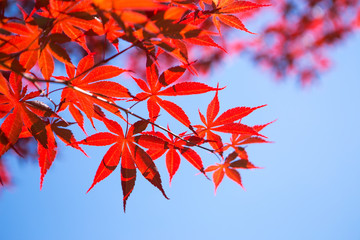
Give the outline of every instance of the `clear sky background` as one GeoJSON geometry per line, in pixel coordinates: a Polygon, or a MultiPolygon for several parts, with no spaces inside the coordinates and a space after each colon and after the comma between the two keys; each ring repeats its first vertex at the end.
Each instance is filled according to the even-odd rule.
{"type": "MultiPolygon", "coordinates": [[[[94,175],[103,155],[107,149],[85,148],[91,158],[87,158],[79,152],[72,150],[62,151],[45,178],[43,190],[39,190],[40,171],[36,164],[22,164],[10,159],[6,162],[14,176],[15,186],[2,192],[0,196],[0,239],[9,240],[35,239],[39,240],[52,239],[124,239],[171,240],[200,239],[214,240],[225,239],[317,239],[335,240],[339,239],[360,240],[360,126],[359,104],[360,100],[360,34],[351,37],[342,45],[331,50],[334,67],[309,88],[303,89],[293,80],[289,79],[285,82],[276,82],[270,73],[259,68],[246,58],[231,59],[214,71],[207,83],[215,87],[217,82],[228,87],[219,93],[221,111],[238,106],[256,106],[264,104],[269,106],[258,110],[243,120],[250,125],[260,124],[279,119],[261,132],[276,143],[268,144],[250,145],[247,149],[251,162],[265,169],[245,170],[241,171],[245,191],[232,181],[225,178],[214,197],[213,183],[200,175],[195,175],[197,171],[184,160],[173,180],[172,187],[168,186],[168,176],[163,160],[157,160],[164,187],[171,200],[166,200],[160,192],[139,175],[133,192],[128,201],[126,214],[123,213],[122,196],[119,169],[99,184],[90,193],[84,194],[92,183],[94,175]]],[[[190,118],[198,120],[197,108],[194,109],[194,103],[198,104],[202,112],[206,112],[206,107],[215,94],[210,93],[200,97],[196,97],[187,102],[179,103],[190,113],[190,118]]],[[[206,152],[200,152],[205,165],[213,164],[218,159],[206,152]]]]}

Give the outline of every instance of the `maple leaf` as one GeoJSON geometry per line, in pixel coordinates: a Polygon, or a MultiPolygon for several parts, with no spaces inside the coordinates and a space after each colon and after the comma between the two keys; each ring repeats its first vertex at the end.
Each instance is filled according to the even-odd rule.
{"type": "Polygon", "coordinates": [[[220,14],[215,17],[218,17],[221,22],[231,27],[236,28],[243,31],[253,34],[253,33],[248,30],[239,18],[233,15],[220,15],[220,14]]]}
{"type": "Polygon", "coordinates": [[[25,24],[10,22],[3,25],[2,27],[4,30],[17,35],[11,38],[9,42],[3,46],[1,50],[8,53],[13,53],[17,52],[21,53],[20,55],[19,62],[26,70],[30,70],[37,62],[43,75],[45,79],[50,79],[51,76],[54,70],[54,64],[53,59],[49,51],[51,51],[47,44],[43,44],[38,40],[41,35],[41,30],[38,26],[34,26],[27,23],[25,24]]]}
{"type": "Polygon", "coordinates": [[[209,46],[216,47],[222,50],[226,53],[228,52],[222,47],[215,42],[214,41],[209,35],[204,35],[202,36],[186,39],[185,40],[185,41],[193,44],[204,46],[209,46]]]}
{"type": "MultiPolygon", "coordinates": [[[[2,29],[9,33],[6,34],[13,34],[8,42],[2,46],[2,50],[7,53],[11,53],[16,52],[20,55],[19,62],[26,70],[30,70],[37,62],[45,79],[50,79],[54,70],[54,62],[53,58],[54,56],[57,60],[66,64],[72,65],[71,60],[66,50],[58,44],[69,42],[72,39],[61,33],[63,31],[56,32],[55,30],[54,22],[56,22],[53,17],[46,13],[46,17],[34,18],[32,14],[28,15],[24,10],[20,8],[21,11],[25,20],[21,23],[13,22],[9,21],[2,25],[2,29]]],[[[64,1],[56,1],[55,5],[64,1]]],[[[38,12],[39,15],[45,14],[43,13],[38,12]]],[[[52,6],[54,1],[52,1],[50,5],[52,6]]],[[[57,20],[61,20],[59,17],[57,20]]]]}
{"type": "Polygon", "coordinates": [[[148,32],[155,34],[159,36],[164,36],[165,38],[178,39],[185,39],[199,37],[207,34],[207,31],[204,30],[195,25],[190,23],[178,22],[178,21],[186,12],[186,8],[175,7],[171,7],[165,11],[159,12],[155,15],[152,18],[155,26],[152,28],[150,28],[148,32]]]}
{"type": "Polygon", "coordinates": [[[213,180],[215,187],[215,195],[217,189],[219,185],[222,181],[225,175],[232,180],[238,184],[244,189],[241,178],[240,173],[235,169],[249,169],[258,168],[246,159],[237,159],[238,155],[239,154],[235,151],[234,151],[225,158],[224,162],[215,164],[210,166],[205,169],[205,172],[210,172],[214,171],[213,176],[213,180]]]}
{"type": "MultiPolygon", "coordinates": [[[[232,134],[232,135],[230,139],[230,143],[226,144],[221,150],[225,151],[231,147],[232,148],[237,152],[240,158],[244,159],[248,159],[247,154],[244,148],[240,147],[242,145],[257,143],[271,143],[271,142],[259,136],[254,136],[250,134],[232,134]]],[[[274,122],[275,121],[273,121],[266,124],[260,125],[256,125],[252,127],[254,130],[258,132],[270,124],[274,122]]]]}
{"type": "Polygon", "coordinates": [[[185,12],[183,16],[181,17],[180,22],[184,24],[189,24],[189,23],[197,26],[203,23],[210,17],[213,12],[213,11],[206,10],[202,10],[196,9],[195,11],[191,11],[185,12]]]}
{"type": "Polygon", "coordinates": [[[220,0],[218,1],[200,1],[200,5],[203,10],[195,10],[194,12],[188,13],[183,16],[181,20],[182,23],[191,23],[195,25],[199,25],[205,22],[208,18],[212,17],[212,21],[214,25],[218,30],[221,34],[220,27],[220,22],[231,27],[250,33],[253,32],[248,31],[240,19],[236,16],[230,14],[235,14],[262,7],[270,5],[260,4],[247,1],[229,0],[220,0]],[[212,6],[212,9],[204,10],[205,8],[203,2],[207,4],[212,6]]]}
{"type": "MultiPolygon", "coordinates": [[[[46,132],[45,125],[41,117],[49,113],[49,108],[44,109],[44,104],[40,107],[36,106],[33,101],[27,101],[31,99],[39,96],[41,92],[32,92],[27,94],[27,86],[22,87],[22,77],[12,72],[9,78],[9,83],[0,72],[0,93],[2,93],[0,110],[9,113],[2,124],[0,130],[0,138],[1,142],[0,147],[0,156],[6,152],[11,147],[15,144],[20,134],[23,124],[25,125],[33,137],[45,148],[47,148],[48,142],[46,132]],[[36,114],[31,110],[36,109],[37,114],[36,114]],[[37,115],[40,114],[40,117],[37,115]]],[[[50,116],[56,116],[56,113],[50,113],[50,116]]]]}
{"type": "MultiPolygon", "coordinates": [[[[129,129],[125,135],[122,128],[117,122],[105,118],[103,121],[110,132],[99,132],[77,143],[80,144],[98,146],[112,145],[106,153],[103,158],[94,178],[94,180],[88,192],[99,182],[103,180],[113,172],[119,164],[121,159],[121,177],[123,193],[124,211],[126,206],[126,202],[134,187],[136,176],[136,167],[147,180],[161,191],[165,198],[167,198],[162,186],[160,175],[151,157],[140,147],[136,144],[139,139],[135,136],[147,128],[148,122],[146,121],[139,121],[133,124],[129,129]]],[[[157,141],[157,138],[153,136],[148,136],[147,141],[157,141]]]]}
{"type": "MultiPolygon", "coordinates": [[[[83,150],[76,142],[76,140],[70,129],[63,128],[69,126],[69,124],[59,119],[53,119],[47,122],[45,129],[47,137],[47,141],[48,143],[47,148],[43,147],[39,142],[38,145],[38,157],[39,155],[38,161],[39,163],[41,176],[40,177],[40,190],[42,187],[44,178],[47,172],[50,168],[56,157],[57,153],[57,143],[54,136],[56,136],[62,141],[66,144],[72,147],[81,151],[87,156],[87,155],[83,150]]],[[[24,138],[31,137],[31,133],[25,127],[20,134],[19,138],[24,138]]]]}
{"type": "Polygon", "coordinates": [[[179,21],[186,12],[186,8],[178,7],[170,7],[164,11],[158,11],[149,20],[139,23],[142,27],[133,32],[133,36],[139,41],[143,42],[145,41],[150,43],[142,46],[147,53],[151,52],[152,56],[154,49],[152,46],[157,46],[165,52],[179,60],[184,64],[189,64],[187,56],[187,47],[185,43],[188,42],[196,45],[217,47],[225,51],[222,47],[217,44],[209,35],[213,33],[200,28],[191,22],[183,20],[179,21]],[[182,46],[180,50],[179,46],[179,42],[182,46]]]}
{"type": "Polygon", "coordinates": [[[188,57],[187,48],[184,43],[183,44],[180,40],[176,39],[169,40],[169,39],[164,38],[160,41],[155,40],[151,40],[151,44],[158,46],[160,49],[176,59],[178,59],[181,63],[185,64],[190,71],[193,72],[197,72],[193,70],[188,60],[188,57]],[[184,45],[182,46],[184,47],[179,47],[180,44],[184,45]]]}
{"type": "Polygon", "coordinates": [[[230,14],[238,13],[261,7],[268,6],[270,5],[268,5],[260,4],[247,1],[228,0],[224,0],[222,1],[218,1],[217,8],[218,9],[216,13],[213,17],[213,22],[220,34],[220,25],[219,21],[228,26],[253,34],[253,33],[248,30],[242,22],[237,16],[230,14]]]}
{"type": "Polygon", "coordinates": [[[146,81],[132,77],[143,92],[137,94],[134,99],[136,101],[147,101],[147,105],[149,116],[151,121],[155,121],[160,112],[160,108],[162,108],[181,123],[187,127],[192,129],[190,120],[184,111],[176,104],[166,100],[161,99],[159,96],[174,96],[200,94],[221,89],[218,88],[213,88],[205,84],[196,82],[183,82],[174,84],[183,74],[186,69],[182,66],[178,66],[170,68],[165,71],[159,76],[158,69],[153,61],[148,56],[146,67],[146,81]]]}
{"type": "Polygon", "coordinates": [[[257,109],[266,106],[264,105],[252,108],[248,107],[238,107],[230,109],[226,111],[217,117],[220,108],[219,103],[218,96],[218,92],[216,92],[215,96],[208,106],[206,115],[206,119],[199,109],[200,118],[204,125],[194,125],[199,136],[205,138],[205,136],[212,148],[222,154],[223,150],[223,144],[220,136],[214,133],[214,131],[226,133],[239,134],[244,134],[252,136],[260,136],[265,137],[260,134],[253,128],[244,124],[234,122],[239,120],[248,115],[252,112],[257,109]]]}
{"type": "MultiPolygon", "coordinates": [[[[177,138],[172,135],[168,133],[169,139],[163,133],[159,132],[151,131],[153,132],[144,132],[136,138],[137,143],[144,147],[149,149],[147,152],[151,158],[155,160],[161,156],[166,153],[166,164],[167,168],[170,178],[169,182],[171,183],[173,177],[177,171],[180,165],[180,154],[191,164],[197,169],[204,174],[205,174],[202,161],[200,156],[192,149],[186,146],[189,143],[181,139],[177,138]],[[153,136],[157,137],[159,139],[154,140],[153,136]]],[[[185,137],[185,133],[178,135],[181,137],[185,137]]],[[[188,136],[184,139],[190,139],[191,136],[188,136]]]]}
{"type": "Polygon", "coordinates": [[[119,110],[114,106],[99,100],[95,97],[98,96],[111,102],[120,98],[129,98],[132,96],[127,88],[118,83],[111,81],[103,81],[103,80],[115,77],[126,71],[126,70],[113,66],[102,66],[94,67],[94,59],[93,55],[87,55],[79,61],[77,69],[72,66],[67,66],[66,69],[68,77],[62,77],[58,79],[67,81],[68,86],[63,89],[61,97],[61,104],[59,111],[63,110],[69,106],[69,111],[82,129],[84,130],[83,125],[83,118],[79,110],[83,111],[94,127],[92,118],[95,117],[102,119],[102,117],[97,114],[94,103],[95,103],[107,110],[121,117],[119,110]],[[91,93],[91,96],[81,93],[78,89],[91,93]]]}
{"type": "MultiPolygon", "coordinates": [[[[0,13],[0,68],[12,72],[9,77],[0,74],[0,157],[11,148],[16,149],[19,138],[34,137],[37,141],[38,158],[40,169],[40,188],[58,152],[58,138],[67,145],[83,151],[78,144],[109,147],[97,170],[88,192],[99,182],[106,178],[120,165],[124,207],[135,186],[137,170],[166,197],[154,160],[166,154],[166,164],[171,182],[179,167],[182,157],[206,176],[201,158],[192,147],[196,146],[215,152],[201,146],[207,142],[220,154],[232,147],[235,151],[218,166],[210,166],[206,171],[215,171],[214,176],[215,190],[225,174],[241,185],[241,178],[236,169],[243,168],[256,168],[249,160],[243,145],[258,142],[268,142],[259,132],[264,125],[250,127],[241,123],[241,119],[259,107],[253,108],[242,107],[230,109],[219,116],[218,87],[214,88],[199,82],[179,82],[186,69],[195,76],[194,62],[189,62],[189,57],[194,55],[194,48],[191,44],[225,50],[214,41],[212,37],[217,34],[209,31],[212,27],[210,19],[219,31],[221,23],[236,28],[247,31],[237,14],[247,10],[260,7],[262,5],[244,1],[226,0],[156,0],[122,1],[85,0],[77,1],[39,0],[29,15],[18,5],[23,17],[4,17],[4,11],[0,13]],[[113,66],[100,66],[124,52],[118,49],[119,39],[129,43],[134,47],[143,50],[139,53],[128,55],[140,62],[139,56],[146,56],[146,80],[133,78],[142,91],[134,96],[120,83],[108,80],[118,76],[126,70],[113,66]],[[195,132],[186,113],[175,103],[165,100],[170,96],[202,94],[210,91],[216,91],[215,97],[208,106],[206,118],[200,113],[203,125],[197,125],[195,132]],[[116,121],[107,119],[101,109],[106,109],[123,119],[118,109],[124,109],[127,114],[142,119],[146,119],[115,104],[119,100],[146,102],[150,120],[143,120],[131,125],[128,118],[124,123],[128,125],[125,131],[116,121]],[[70,125],[57,114],[67,108],[85,134],[84,114],[94,127],[93,117],[103,122],[109,131],[97,133],[77,142],[72,132],[66,127],[70,125]],[[165,129],[155,123],[151,132],[145,132],[148,124],[156,121],[162,109],[190,129],[192,134],[182,133],[177,135],[169,131],[167,136],[154,130],[155,126],[165,129]],[[90,53],[85,38],[95,34],[103,37],[95,37],[91,49],[97,52],[100,44],[111,42],[119,52],[108,59],[103,56],[101,62],[95,64],[94,58],[100,56],[90,53]],[[71,49],[62,47],[74,41],[89,53],[79,61],[77,68],[73,65],[69,54],[76,53],[71,49]],[[39,89],[38,82],[48,82],[48,91],[28,92],[27,86],[23,84],[21,76],[28,79],[39,89]],[[60,103],[50,98],[49,85],[56,82],[64,85],[61,94],[60,103]],[[65,64],[67,76],[54,77],[54,58],[65,64]],[[221,138],[215,132],[228,133],[232,134],[229,144],[223,144],[221,138]],[[54,104],[55,110],[34,98],[45,97],[54,104]],[[164,60],[168,62],[161,66],[165,71],[160,75],[157,64],[164,60]],[[37,78],[36,64],[44,79],[37,78]],[[181,61],[181,66],[171,67],[174,61],[181,61]]],[[[204,60],[209,63],[222,59],[223,51],[204,60]]],[[[0,161],[0,183],[7,181],[1,172],[3,168],[0,161]]]]}
{"type": "MultiPolygon", "coordinates": [[[[37,140],[38,144],[39,164],[41,171],[40,189],[42,187],[43,179],[47,171],[50,167],[55,158],[57,152],[56,148],[57,146],[53,132],[57,133],[61,140],[68,144],[72,142],[76,141],[70,130],[60,128],[65,122],[58,120],[54,121],[53,124],[48,124],[42,119],[47,117],[60,118],[54,111],[43,102],[30,100],[39,96],[41,92],[32,92],[27,94],[27,86],[22,87],[22,77],[14,73],[11,73],[9,79],[9,83],[0,72],[0,82],[1,104],[0,108],[4,113],[8,114],[0,128],[0,156],[4,153],[17,142],[18,138],[33,137],[37,140]]],[[[82,150],[79,146],[74,145],[75,148],[82,150]]]]}
{"type": "Polygon", "coordinates": [[[48,146],[45,148],[40,144],[38,144],[38,151],[39,159],[38,159],[41,172],[40,185],[40,189],[42,188],[43,182],[44,177],[55,159],[57,152],[57,144],[55,140],[55,137],[51,129],[51,125],[47,125],[45,128],[46,130],[48,146]]]}
{"type": "Polygon", "coordinates": [[[219,13],[227,14],[232,13],[238,13],[243,12],[254,9],[267,6],[271,6],[268,4],[261,4],[255,3],[248,1],[228,0],[219,0],[218,3],[217,7],[219,8],[219,13]]]}
{"type": "Polygon", "coordinates": [[[125,34],[119,26],[115,19],[111,17],[106,23],[101,26],[94,26],[93,29],[98,35],[105,35],[106,39],[110,41],[109,42],[113,44],[113,45],[119,53],[118,43],[120,42],[117,40],[125,34]]]}
{"type": "Polygon", "coordinates": [[[91,0],[73,1],[68,1],[50,0],[47,6],[41,8],[42,12],[38,12],[36,13],[44,18],[50,19],[48,20],[52,22],[52,27],[50,32],[54,34],[59,34],[64,33],[71,39],[76,42],[85,50],[89,53],[90,51],[87,46],[85,37],[84,32],[94,28],[101,28],[102,26],[101,22],[95,19],[92,14],[95,12],[91,5],[92,1],[91,0]]]}

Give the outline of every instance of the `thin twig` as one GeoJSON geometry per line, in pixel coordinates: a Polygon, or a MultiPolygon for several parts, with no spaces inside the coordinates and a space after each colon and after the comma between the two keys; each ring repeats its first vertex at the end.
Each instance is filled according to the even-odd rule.
{"type": "Polygon", "coordinates": [[[57,105],[46,93],[45,95],[45,91],[42,89],[41,88],[37,82],[32,81],[31,83],[36,87],[38,91],[40,91],[42,96],[46,98],[54,105],[54,106],[56,110],[57,105]]]}

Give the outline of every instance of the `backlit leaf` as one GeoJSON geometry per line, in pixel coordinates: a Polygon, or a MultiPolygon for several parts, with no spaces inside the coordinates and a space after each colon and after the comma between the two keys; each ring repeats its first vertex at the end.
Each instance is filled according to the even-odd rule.
{"type": "Polygon", "coordinates": [[[223,168],[220,168],[214,172],[213,175],[213,181],[215,185],[215,194],[216,192],[216,191],[219,185],[222,181],[224,176],[224,172],[223,168]]]}
{"type": "Polygon", "coordinates": [[[225,14],[232,13],[237,13],[242,12],[253,9],[266,6],[270,6],[269,5],[259,4],[247,1],[233,1],[232,3],[228,4],[222,4],[222,8],[220,10],[221,13],[227,13],[225,14]]]}
{"type": "Polygon", "coordinates": [[[117,145],[113,145],[106,153],[103,158],[98,169],[94,178],[93,183],[87,192],[89,192],[94,186],[96,184],[104,179],[112,173],[116,168],[119,163],[122,152],[122,149],[117,145]]]}
{"type": "Polygon", "coordinates": [[[225,168],[225,173],[229,178],[237,183],[242,187],[243,187],[241,180],[241,176],[240,175],[236,170],[228,168],[225,168]]]}
{"type": "Polygon", "coordinates": [[[249,33],[253,33],[248,30],[247,29],[242,22],[242,21],[235,16],[233,15],[218,15],[219,20],[225,24],[231,27],[237,28],[237,29],[248,32],[249,33]]]}

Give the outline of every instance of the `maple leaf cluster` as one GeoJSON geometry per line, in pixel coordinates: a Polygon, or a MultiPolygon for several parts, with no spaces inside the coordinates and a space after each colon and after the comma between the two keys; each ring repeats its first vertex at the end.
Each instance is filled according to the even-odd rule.
{"type": "MultiPolygon", "coordinates": [[[[359,30],[360,22],[360,2],[356,0],[307,0],[303,1],[285,0],[253,0],[254,5],[246,5],[245,8],[257,8],[263,11],[236,11],[234,5],[242,5],[238,3],[226,3],[228,7],[232,6],[234,10],[221,10],[217,12],[201,11],[194,13],[198,26],[211,32],[218,32],[222,35],[221,46],[212,48],[207,51],[194,51],[198,57],[194,65],[200,73],[206,74],[227,56],[231,54],[243,54],[250,57],[264,69],[271,71],[277,77],[274,79],[283,79],[289,76],[295,77],[303,87],[316,81],[322,73],[328,70],[333,65],[329,53],[336,46],[348,39],[353,33],[359,30]],[[220,19],[229,18],[228,14],[242,20],[254,18],[263,26],[255,35],[244,35],[234,40],[234,28],[241,29],[242,23],[235,25],[236,19],[230,23],[220,19]],[[225,52],[228,48],[232,51],[225,52]]],[[[136,55],[130,64],[138,71],[141,66],[137,66],[136,55]]],[[[222,0],[217,6],[224,4],[222,0]]],[[[167,63],[172,59],[166,59],[167,63]]],[[[241,30],[251,32],[247,29],[241,30]]]]}
{"type": "Polygon", "coordinates": [[[357,0],[336,0],[332,1],[324,0],[307,0],[303,1],[283,0],[267,2],[274,2],[273,8],[267,8],[274,10],[276,18],[271,24],[266,24],[259,34],[255,41],[240,41],[237,43],[239,50],[251,54],[252,58],[260,65],[274,73],[277,78],[283,78],[287,76],[295,76],[303,86],[313,83],[319,76],[323,72],[329,69],[331,65],[331,61],[328,56],[328,52],[332,50],[334,46],[346,40],[354,31],[358,30],[360,11],[360,2],[357,0]]]}
{"type": "Polygon", "coordinates": [[[1,12],[0,33],[0,174],[1,186],[11,182],[3,163],[4,153],[13,152],[22,155],[19,146],[20,139],[32,139],[36,142],[40,174],[40,187],[43,187],[44,177],[57,157],[59,142],[82,152],[87,156],[81,145],[100,146],[110,146],[101,161],[89,190],[112,173],[116,168],[120,167],[124,206],[134,187],[138,171],[166,197],[161,178],[154,161],[164,155],[169,177],[171,182],[179,167],[182,158],[189,162],[195,169],[206,177],[207,172],[214,171],[213,178],[216,190],[224,174],[242,186],[239,169],[257,168],[249,161],[244,145],[269,142],[260,132],[267,125],[247,126],[241,120],[259,107],[236,107],[219,114],[220,105],[218,96],[225,87],[211,87],[204,83],[190,80],[198,73],[194,52],[213,48],[225,52],[225,48],[215,42],[222,40],[221,29],[225,26],[251,33],[236,14],[247,11],[252,11],[267,5],[247,1],[229,0],[189,0],[185,1],[171,0],[112,1],[94,0],[68,1],[52,0],[20,1],[18,6],[8,6],[1,12]],[[170,100],[178,96],[198,95],[211,93],[215,96],[208,106],[205,117],[199,110],[201,124],[190,118],[182,107],[170,100]],[[205,167],[198,152],[201,148],[218,156],[220,163],[205,167]],[[122,61],[116,61],[121,56],[127,59],[137,57],[138,65],[142,64],[142,70],[136,71],[127,68],[122,61]],[[125,75],[131,77],[140,91],[130,92],[123,79],[125,75]],[[160,112],[167,112],[170,117],[167,129],[159,124],[160,112]],[[145,104],[149,115],[141,116],[133,111],[138,104],[145,104]],[[76,125],[88,136],[81,140],[77,140],[72,130],[76,125]],[[88,135],[89,130],[96,128],[97,123],[105,126],[107,130],[88,135]],[[177,133],[170,129],[170,125],[179,124],[185,131],[177,133]],[[67,75],[60,75],[56,68],[64,68],[67,75]],[[64,119],[65,112],[69,112],[73,119],[64,119]],[[98,44],[114,46],[107,50],[98,44]],[[216,33],[209,30],[216,27],[216,33]],[[225,159],[226,152],[230,152],[225,159]]]}

